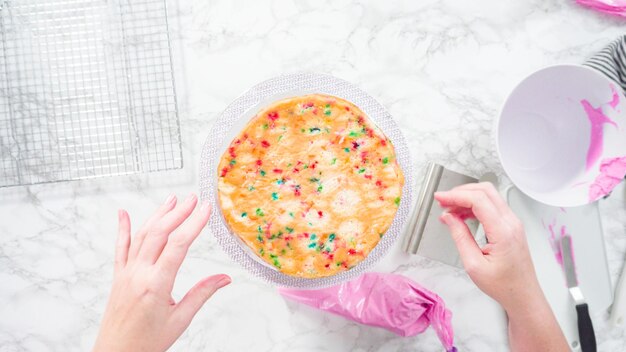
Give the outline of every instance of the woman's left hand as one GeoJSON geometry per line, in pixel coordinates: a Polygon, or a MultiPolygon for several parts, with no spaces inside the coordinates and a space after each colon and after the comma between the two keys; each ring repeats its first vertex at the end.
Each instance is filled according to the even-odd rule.
{"type": "Polygon", "coordinates": [[[209,219],[210,207],[206,204],[196,207],[198,200],[193,194],[177,206],[176,196],[171,195],[136,233],[131,242],[130,220],[128,213],[123,210],[119,211],[119,232],[116,248],[114,276],[110,298],[101,325],[94,351],[166,351],[186,329],[195,315],[207,300],[219,289],[230,283],[231,279],[226,275],[216,275],[207,277],[196,284],[179,302],[175,302],[171,295],[176,276],[191,244],[200,233],[209,219]]]}

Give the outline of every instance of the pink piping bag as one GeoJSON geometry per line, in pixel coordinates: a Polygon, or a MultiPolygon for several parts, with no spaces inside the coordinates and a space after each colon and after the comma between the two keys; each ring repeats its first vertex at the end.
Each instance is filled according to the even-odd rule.
{"type": "Polygon", "coordinates": [[[456,352],[453,342],[453,331],[451,323],[451,312],[446,308],[442,299],[437,295],[405,277],[400,275],[377,273],[367,273],[354,280],[324,289],[306,290],[280,288],[278,292],[285,297],[321,310],[333,313],[366,325],[381,327],[403,337],[420,334],[432,325],[439,339],[448,352],[456,352]]]}
{"type": "Polygon", "coordinates": [[[619,16],[626,17],[626,0],[575,0],[579,4],[588,7],[597,11],[602,12],[613,15],[619,16]]]}

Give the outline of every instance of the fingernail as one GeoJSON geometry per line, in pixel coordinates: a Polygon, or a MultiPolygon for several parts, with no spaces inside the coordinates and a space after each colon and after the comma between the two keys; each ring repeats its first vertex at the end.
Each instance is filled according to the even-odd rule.
{"type": "Polygon", "coordinates": [[[196,195],[192,193],[187,197],[186,202],[191,202],[195,200],[196,199],[196,195]]]}
{"type": "Polygon", "coordinates": [[[203,201],[200,207],[200,210],[203,212],[207,212],[209,210],[210,206],[209,202],[207,201],[203,201]]]}
{"type": "Polygon", "coordinates": [[[170,194],[169,194],[164,203],[165,204],[169,204],[174,201],[175,197],[176,196],[172,193],[170,194]]]}
{"type": "Polygon", "coordinates": [[[120,222],[123,216],[123,211],[122,209],[118,209],[118,220],[120,220],[120,222]]]}
{"type": "Polygon", "coordinates": [[[224,275],[218,282],[217,284],[219,288],[221,288],[231,283],[232,281],[230,277],[226,275],[224,275]]]}

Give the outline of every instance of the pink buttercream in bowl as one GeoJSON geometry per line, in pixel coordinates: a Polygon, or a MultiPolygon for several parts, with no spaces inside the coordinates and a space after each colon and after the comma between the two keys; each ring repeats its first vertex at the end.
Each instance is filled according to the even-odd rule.
{"type": "MultiPolygon", "coordinates": [[[[585,99],[580,101],[583,107],[591,125],[591,132],[590,143],[587,155],[587,160],[586,167],[588,171],[597,161],[602,154],[603,146],[603,138],[604,124],[609,124],[617,128],[617,124],[603,113],[602,106],[595,108],[585,99]]],[[[612,106],[612,102],[608,104],[612,106]]]]}

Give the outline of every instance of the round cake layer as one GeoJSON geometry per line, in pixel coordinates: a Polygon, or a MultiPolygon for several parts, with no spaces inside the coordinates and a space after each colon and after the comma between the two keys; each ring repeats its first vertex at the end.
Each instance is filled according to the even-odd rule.
{"type": "Polygon", "coordinates": [[[391,142],[354,104],[336,97],[318,94],[280,100],[257,113],[233,141],[221,158],[218,169],[218,184],[219,202],[226,222],[231,230],[262,259],[285,274],[309,278],[329,276],[350,269],[364,259],[377,244],[391,224],[400,201],[404,179],[391,142]]]}

